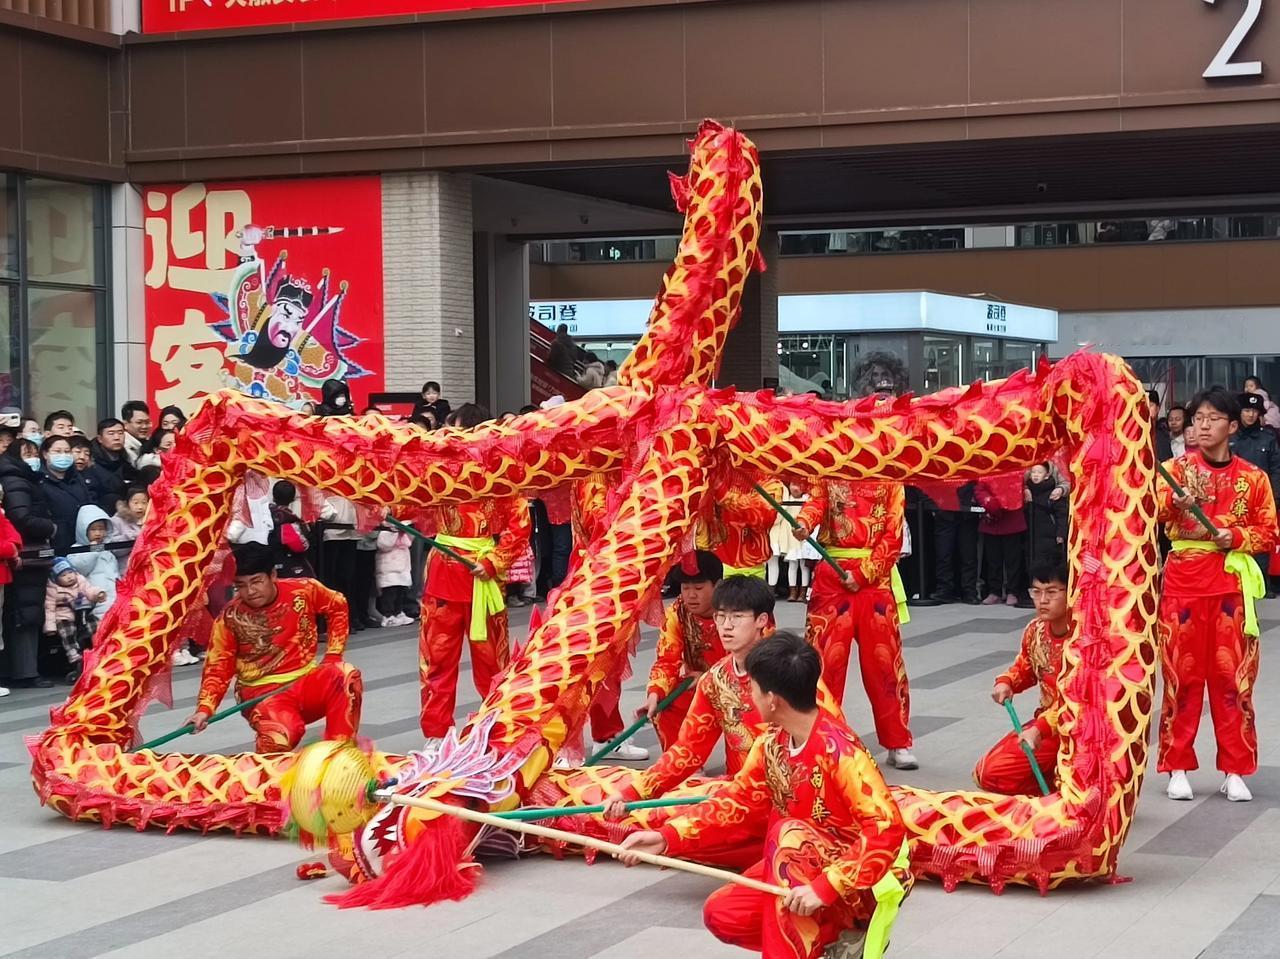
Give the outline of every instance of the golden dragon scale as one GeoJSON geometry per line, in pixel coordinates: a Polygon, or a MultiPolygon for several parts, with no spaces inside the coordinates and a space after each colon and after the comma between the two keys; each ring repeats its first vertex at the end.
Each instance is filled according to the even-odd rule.
{"type": "MultiPolygon", "coordinates": [[[[686,541],[726,470],[795,478],[961,479],[1028,465],[1065,448],[1074,474],[1071,601],[1080,614],[1068,648],[1059,792],[1045,798],[897,789],[913,837],[915,867],[950,884],[969,879],[1048,886],[1071,878],[1113,876],[1145,768],[1155,657],[1153,460],[1149,416],[1139,382],[1116,357],[1081,355],[1003,381],[877,407],[711,389],[711,384],[757,251],[762,202],[757,150],[738,132],[707,122],[694,139],[689,173],[674,184],[688,223],[675,266],[667,275],[646,335],[614,387],[507,424],[423,434],[376,417],[313,419],[230,394],[213,397],[189,426],[157,487],[153,509],[84,675],[32,748],[34,785],[42,799],[69,818],[143,826],[277,832],[285,819],[279,784],[293,754],[218,756],[130,752],[147,686],[166,665],[191,605],[203,601],[203,572],[228,520],[232,494],[247,470],[285,478],[354,500],[398,509],[545,490],[604,471],[617,492],[609,526],[588,549],[550,613],[471,720],[488,728],[493,749],[521,752],[517,799],[562,778],[546,769],[615,659],[646,597],[686,541]]],[[[388,773],[399,759],[379,757],[388,773]]]]}

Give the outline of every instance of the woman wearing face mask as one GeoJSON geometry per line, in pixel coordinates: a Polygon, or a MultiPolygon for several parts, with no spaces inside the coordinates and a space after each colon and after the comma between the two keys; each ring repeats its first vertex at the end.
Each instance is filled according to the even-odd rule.
{"type": "Polygon", "coordinates": [[[43,443],[44,436],[38,421],[32,418],[24,418],[21,425],[20,436],[24,439],[28,440],[38,447],[43,443]]]}
{"type": "Polygon", "coordinates": [[[352,415],[353,412],[349,387],[343,380],[327,380],[322,386],[322,401],[315,413],[321,416],[352,415]]]}
{"type": "Polygon", "coordinates": [[[93,502],[92,492],[82,473],[75,469],[70,443],[66,437],[51,436],[41,445],[41,484],[53,519],[58,528],[52,542],[56,555],[65,556],[74,542],[77,517],[80,508],[93,502]]]}
{"type": "MultiPolygon", "coordinates": [[[[0,674],[7,680],[2,684],[7,686],[48,688],[54,683],[38,674],[39,634],[44,621],[44,600],[48,566],[37,562],[28,562],[16,570],[13,583],[6,588],[3,612],[5,647],[0,656],[0,674]]],[[[55,526],[36,468],[41,464],[38,447],[26,440],[16,439],[0,458],[0,486],[3,490],[5,511],[28,549],[43,547],[48,544],[55,532],[55,526]]],[[[59,664],[47,664],[46,672],[55,673],[59,664]]]]}

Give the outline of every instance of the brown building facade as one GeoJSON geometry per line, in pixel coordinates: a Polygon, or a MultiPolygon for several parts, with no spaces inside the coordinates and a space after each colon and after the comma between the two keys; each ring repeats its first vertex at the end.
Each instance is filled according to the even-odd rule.
{"type": "MultiPolygon", "coordinates": [[[[529,358],[508,346],[526,321],[522,302],[646,298],[654,293],[660,260],[566,262],[596,240],[632,242],[676,233],[664,171],[681,166],[684,141],[706,115],[741,126],[764,150],[767,224],[778,237],[775,274],[753,302],[729,370],[743,387],[776,375],[770,325],[789,295],[916,289],[1038,304],[1060,311],[1059,351],[1086,339],[1139,358],[1208,356],[1227,322],[1234,351],[1254,368],[1274,351],[1280,293],[1268,259],[1275,250],[1280,153],[1280,0],[658,0],[491,4],[418,0],[411,15],[332,19],[355,6],[276,4],[267,23],[229,3],[221,21],[184,0],[3,1],[0,16],[0,155],[9,201],[0,257],[0,299],[10,331],[12,400],[44,404],[32,377],[41,324],[93,332],[94,397],[103,409],[127,394],[172,392],[194,367],[207,384],[216,349],[231,368],[252,339],[193,341],[196,319],[170,315],[162,291],[177,280],[213,297],[250,253],[271,263],[284,244],[242,247],[245,217],[271,208],[260,182],[295,181],[309,221],[264,225],[344,227],[323,200],[331,177],[377,178],[380,197],[373,263],[332,263],[332,276],[353,275],[329,359],[339,355],[347,323],[366,351],[344,369],[367,368],[373,342],[383,358],[379,387],[394,392],[440,378],[453,396],[517,406],[529,358]],[[100,271],[44,277],[27,266],[38,227],[28,200],[49,182],[76,184],[100,217],[79,223],[54,213],[47,237],[87,228],[100,271]],[[201,276],[155,273],[155,237],[177,225],[164,201],[188,183],[249,198],[198,229],[201,276]],[[78,293],[81,312],[40,318],[33,296],[78,293]],[[1194,329],[1212,321],[1217,333],[1202,344],[1194,329]]],[[[289,238],[291,264],[328,240],[289,238]]]]}

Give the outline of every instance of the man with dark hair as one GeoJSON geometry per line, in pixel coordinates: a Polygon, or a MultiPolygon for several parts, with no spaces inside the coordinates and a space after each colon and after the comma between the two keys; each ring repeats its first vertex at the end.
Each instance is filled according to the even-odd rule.
{"type": "MultiPolygon", "coordinates": [[[[1241,405],[1240,428],[1229,441],[1232,453],[1259,468],[1268,476],[1274,498],[1280,499],[1280,441],[1275,432],[1263,423],[1266,411],[1264,395],[1258,393],[1245,392],[1238,396],[1241,405]]],[[[1270,566],[1271,557],[1268,553],[1254,556],[1265,577],[1270,566]]],[[[1274,598],[1275,594],[1268,577],[1267,598],[1274,598]]]]}
{"type": "Polygon", "coordinates": [[[764,858],[745,872],[749,877],[788,887],[785,897],[729,885],[714,892],[704,906],[704,922],[716,938],[775,959],[817,959],[836,939],[865,938],[866,955],[880,957],[896,910],[912,881],[906,831],[898,810],[868,750],[842,720],[818,708],[819,684],[824,667],[816,650],[795,634],[780,632],[756,645],[746,658],[753,707],[770,728],[757,740],[743,768],[708,801],[694,806],[656,830],[641,831],[628,836],[618,857],[629,866],[638,862],[628,851],[675,855],[697,855],[705,848],[764,843],[764,858]],[[881,902],[886,912],[876,915],[881,902]]]}
{"type": "MultiPolygon", "coordinates": [[[[464,642],[470,647],[473,683],[482,698],[499,672],[506,667],[511,650],[504,587],[506,573],[528,546],[530,530],[529,511],[523,499],[509,498],[430,508],[428,524],[437,531],[435,539],[462,558],[461,562],[437,550],[431,551],[420,619],[419,664],[421,690],[420,726],[425,737],[438,740],[453,726],[460,658],[464,642]]],[[[472,429],[489,419],[488,410],[476,404],[465,404],[451,415],[449,425],[472,429]]]]}
{"type": "Polygon", "coordinates": [[[136,467],[138,458],[142,451],[143,444],[151,435],[151,417],[148,404],[138,400],[130,400],[123,405],[121,415],[125,430],[124,445],[124,453],[130,467],[136,467]]]}
{"type": "Polygon", "coordinates": [[[1164,524],[1172,547],[1164,568],[1158,627],[1165,689],[1161,712],[1158,771],[1171,774],[1166,794],[1177,801],[1194,798],[1186,773],[1198,767],[1194,746],[1207,687],[1217,742],[1217,768],[1226,775],[1221,790],[1231,802],[1248,801],[1253,798],[1243,778],[1256,772],[1258,761],[1256,724],[1252,696],[1259,663],[1259,632],[1254,602],[1265,593],[1265,584],[1253,556],[1270,554],[1276,543],[1278,518],[1268,475],[1230,451],[1230,439],[1240,428],[1240,404],[1236,395],[1219,388],[1199,393],[1188,406],[1197,448],[1164,465],[1184,494],[1178,496],[1162,477],[1157,477],[1158,520],[1164,524]],[[1198,506],[1218,532],[1210,533],[1192,511],[1198,506]]]}
{"type": "Polygon", "coordinates": [[[688,690],[661,712],[656,712],[658,703],[665,698],[687,677],[699,677],[726,655],[714,620],[713,592],[723,577],[723,565],[713,553],[700,551],[685,556],[684,561],[673,570],[673,579],[681,594],[668,609],[658,642],[654,664],[651,668],[646,701],[636,714],[647,714],[653,722],[662,748],[666,749],[675,741],[694,698],[694,690],[688,690]]]}
{"type": "Polygon", "coordinates": [[[129,482],[134,478],[135,474],[125,455],[126,431],[121,419],[107,418],[99,421],[96,439],[91,444],[92,464],[84,474],[93,494],[94,501],[109,515],[114,514],[129,482]]]}
{"type": "Polygon", "coordinates": [[[84,474],[93,464],[93,449],[92,442],[82,435],[73,435],[69,440],[76,470],[84,474]]]}
{"type": "Polygon", "coordinates": [[[572,380],[576,380],[576,364],[578,348],[569,332],[567,324],[561,323],[556,327],[554,339],[549,349],[547,364],[555,371],[572,380]]]}
{"type": "Polygon", "coordinates": [[[257,752],[291,751],[299,744],[307,724],[324,718],[326,740],[354,739],[358,729],[362,698],[362,677],[354,666],[342,660],[348,638],[349,612],[343,596],[310,579],[279,580],[275,569],[276,557],[272,548],[253,542],[234,547],[236,595],[214,623],[195,711],[187,720],[197,733],[204,729],[235,676],[238,701],[259,697],[286,685],[290,686],[244,714],[255,732],[257,752]],[[318,615],[326,616],[329,642],[323,660],[317,665],[318,615]]]}
{"type": "Polygon", "coordinates": [[[994,702],[1002,706],[1016,694],[1039,685],[1040,702],[1032,719],[1024,724],[1022,734],[1008,733],[978,762],[973,778],[981,790],[1011,795],[1036,793],[1039,789],[1029,762],[1020,745],[1022,740],[1032,747],[1038,765],[1047,782],[1053,781],[1059,744],[1057,721],[1061,700],[1057,677],[1061,669],[1063,645],[1072,628],[1071,612],[1068,602],[1068,570],[1057,562],[1040,563],[1030,570],[1031,596],[1037,616],[1024,630],[1020,651],[1010,669],[997,677],[991,695],[994,702]]]}
{"type": "Polygon", "coordinates": [[[74,416],[66,410],[58,410],[48,414],[44,421],[44,431],[47,436],[57,436],[70,437],[74,434],[75,423],[74,416]]]}

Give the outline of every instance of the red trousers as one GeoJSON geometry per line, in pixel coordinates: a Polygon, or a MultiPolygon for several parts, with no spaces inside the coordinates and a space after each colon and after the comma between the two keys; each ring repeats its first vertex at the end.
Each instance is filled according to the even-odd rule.
{"type": "Polygon", "coordinates": [[[841,590],[814,594],[807,614],[807,640],[820,652],[823,662],[823,680],[837,702],[842,704],[852,644],[857,643],[859,664],[864,687],[872,708],[877,738],[884,749],[908,748],[914,743],[909,729],[910,691],[903,657],[896,602],[889,588],[864,588],[852,592],[841,590]]]}
{"type": "Polygon", "coordinates": [[[665,751],[677,740],[680,728],[691,706],[693,699],[693,689],[691,688],[672,702],[664,711],[657,714],[653,721],[661,749],[665,751]]]}
{"type": "MultiPolygon", "coordinates": [[[[440,738],[453,726],[459,668],[464,640],[468,641],[471,612],[471,601],[451,601],[428,596],[423,599],[420,625],[419,664],[421,699],[420,725],[426,738],[440,738]]],[[[486,696],[495,678],[508,664],[510,648],[506,609],[488,618],[486,641],[470,643],[472,674],[476,690],[481,697],[486,696]]]]}
{"type": "Polygon", "coordinates": [[[625,660],[615,674],[607,678],[601,685],[589,711],[590,726],[592,740],[598,744],[607,743],[622,732],[625,727],[620,711],[621,681],[620,673],[625,664],[625,660]]]}
{"type": "Polygon", "coordinates": [[[1194,745],[1201,717],[1206,686],[1217,743],[1217,768],[1224,773],[1245,776],[1256,772],[1258,764],[1257,735],[1252,695],[1259,667],[1259,639],[1243,635],[1244,609],[1240,594],[1192,598],[1164,596],[1160,604],[1159,625],[1164,691],[1161,713],[1158,772],[1198,769],[1194,745]]]}
{"type": "MultiPolygon", "coordinates": [[[[842,930],[851,928],[860,920],[865,924],[874,909],[874,902],[868,894],[854,903],[839,901],[805,918],[784,908],[779,897],[732,884],[717,889],[704,903],[704,924],[717,939],[761,954],[764,959],[819,959],[826,947],[836,940],[842,930]]],[[[765,859],[745,871],[747,877],[795,887],[813,881],[834,856],[824,838],[808,824],[797,820],[783,820],[776,824],[765,845],[765,859]]]]}
{"type": "MultiPolygon", "coordinates": [[[[359,727],[362,701],[362,676],[355,666],[346,662],[322,663],[295,683],[287,690],[246,711],[246,718],[256,733],[255,751],[260,752],[276,752],[293,750],[302,739],[307,724],[325,719],[325,740],[353,739],[359,727]]],[[[266,694],[279,686],[236,687],[239,702],[266,694]]]]}
{"type": "MultiPolygon", "coordinates": [[[[1009,795],[1040,795],[1040,790],[1029,761],[1019,744],[1018,736],[1011,731],[996,744],[976,765],[973,776],[978,788],[984,791],[1009,795]]],[[[1037,764],[1047,783],[1053,785],[1056,772],[1056,761],[1060,743],[1058,735],[1045,735],[1034,752],[1037,764]]],[[[1023,725],[1024,730],[1034,724],[1029,722],[1023,725]]]]}

